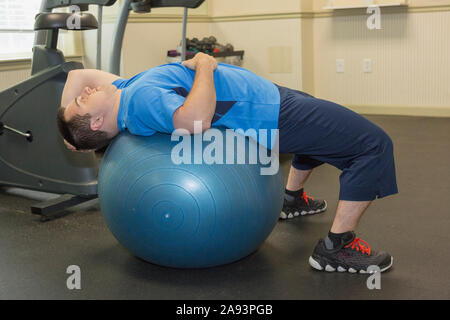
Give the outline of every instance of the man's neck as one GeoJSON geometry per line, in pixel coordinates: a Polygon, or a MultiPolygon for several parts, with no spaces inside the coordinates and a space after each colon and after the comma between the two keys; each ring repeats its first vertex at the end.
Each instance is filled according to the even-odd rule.
{"type": "Polygon", "coordinates": [[[117,135],[119,132],[117,121],[119,109],[120,109],[121,95],[122,90],[117,90],[114,94],[113,103],[112,107],[111,112],[108,116],[108,121],[107,126],[108,130],[111,134],[113,136],[117,135]]]}

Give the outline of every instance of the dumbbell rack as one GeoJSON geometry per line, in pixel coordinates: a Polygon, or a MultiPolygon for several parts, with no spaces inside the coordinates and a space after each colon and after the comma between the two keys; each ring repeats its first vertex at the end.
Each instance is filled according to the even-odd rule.
{"type": "MultiPolygon", "coordinates": [[[[237,50],[239,51],[223,52],[210,53],[208,54],[216,58],[222,58],[238,56],[242,62],[243,59],[245,51],[243,50],[237,50]]],[[[167,63],[174,62],[180,62],[181,60],[181,56],[173,57],[171,57],[167,56],[167,63]]],[[[195,53],[186,53],[186,59],[190,59],[194,57],[195,53]]]]}
{"type": "Polygon", "coordinates": [[[239,66],[244,58],[244,50],[235,51],[233,46],[229,43],[225,45],[218,43],[215,36],[205,37],[201,40],[195,37],[191,39],[186,38],[187,10],[185,10],[183,18],[183,25],[182,40],[180,46],[175,50],[169,50],[167,53],[167,62],[177,62],[193,58],[197,52],[202,52],[210,55],[216,58],[237,57],[239,58],[239,66]]]}
{"type": "MultiPolygon", "coordinates": [[[[242,59],[243,59],[245,51],[244,50],[240,50],[238,51],[224,52],[210,53],[210,55],[216,58],[223,57],[238,56],[242,59]]],[[[195,54],[186,54],[186,58],[188,59],[193,58],[195,54]]]]}

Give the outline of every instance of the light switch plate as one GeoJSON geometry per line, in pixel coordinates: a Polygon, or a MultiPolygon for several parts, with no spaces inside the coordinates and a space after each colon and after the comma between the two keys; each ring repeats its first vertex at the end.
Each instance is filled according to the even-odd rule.
{"type": "Polygon", "coordinates": [[[364,59],[363,62],[363,72],[366,73],[371,73],[372,71],[372,60],[370,59],[364,59]]]}

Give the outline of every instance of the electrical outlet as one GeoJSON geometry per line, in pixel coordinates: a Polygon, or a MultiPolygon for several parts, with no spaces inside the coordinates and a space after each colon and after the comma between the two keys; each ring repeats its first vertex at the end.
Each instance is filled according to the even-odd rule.
{"type": "Polygon", "coordinates": [[[364,59],[363,62],[363,72],[366,73],[371,73],[372,71],[372,60],[370,59],[364,59]]]}
{"type": "Polygon", "coordinates": [[[345,63],[344,59],[336,59],[336,72],[339,73],[344,73],[345,69],[345,63]]]}

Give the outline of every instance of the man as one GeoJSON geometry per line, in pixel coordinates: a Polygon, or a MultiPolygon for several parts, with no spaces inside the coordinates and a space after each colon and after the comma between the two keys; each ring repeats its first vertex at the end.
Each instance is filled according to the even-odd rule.
{"type": "Polygon", "coordinates": [[[194,121],[201,121],[203,130],[220,125],[235,129],[279,129],[279,152],[294,154],[286,189],[283,210],[281,218],[290,218],[300,215],[323,212],[327,206],[325,201],[312,199],[304,192],[303,185],[313,169],[326,162],[342,170],[340,181],[341,185],[337,212],[329,234],[324,240],[319,241],[309,260],[310,266],[319,270],[345,272],[367,272],[369,266],[378,266],[383,272],[392,266],[393,258],[387,253],[374,251],[362,240],[356,237],[354,231],[361,216],[374,199],[397,193],[392,142],[385,132],[361,116],[337,104],[315,98],[305,93],[278,86],[242,68],[224,64],[218,65],[215,59],[205,54],[199,53],[192,59],[182,63],[162,65],[143,72],[129,79],[123,79],[111,74],[95,70],[77,70],[70,72],[62,97],[62,106],[58,112],[58,126],[69,147],[79,150],[97,149],[105,145],[120,132],[126,130],[133,134],[147,136],[159,132],[171,133],[176,129],[185,129],[192,133],[194,129],[194,121]]]}

